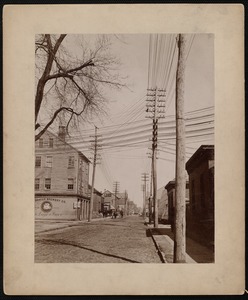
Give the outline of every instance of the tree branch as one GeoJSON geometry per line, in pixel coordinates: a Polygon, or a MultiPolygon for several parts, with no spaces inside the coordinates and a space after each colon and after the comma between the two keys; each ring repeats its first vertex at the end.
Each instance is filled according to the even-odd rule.
{"type": "MultiPolygon", "coordinates": [[[[72,108],[66,107],[60,107],[54,114],[52,118],[46,125],[35,137],[35,141],[37,141],[46,131],[52,124],[55,120],[58,114],[63,110],[65,110],[69,112],[73,115],[80,116],[84,111],[86,107],[86,105],[84,105],[83,109],[79,112],[75,112],[72,108]]],[[[35,130],[36,129],[40,127],[40,124],[36,124],[35,126],[35,130]]],[[[71,117],[69,121],[71,121],[71,117]]]]}

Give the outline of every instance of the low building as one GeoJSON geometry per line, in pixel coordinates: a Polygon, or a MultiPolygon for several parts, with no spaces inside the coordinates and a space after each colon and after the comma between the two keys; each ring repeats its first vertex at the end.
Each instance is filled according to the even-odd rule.
{"type": "Polygon", "coordinates": [[[189,209],[187,216],[187,232],[188,236],[192,237],[205,244],[212,245],[214,244],[214,145],[201,145],[198,149],[186,163],[186,169],[188,173],[189,177],[190,196],[189,209]]]}
{"type": "MultiPolygon", "coordinates": [[[[172,228],[174,224],[175,212],[175,207],[176,203],[175,194],[175,179],[173,180],[168,182],[165,188],[167,190],[168,204],[168,221],[172,226],[172,228]]],[[[186,179],[186,191],[185,196],[186,210],[189,202],[189,183],[186,179]]]]}
{"type": "Polygon", "coordinates": [[[40,139],[35,142],[35,219],[56,219],[79,220],[87,218],[89,209],[89,191],[88,187],[89,179],[89,160],[84,154],[73,147],[66,141],[65,126],[60,126],[58,136],[48,131],[45,132],[40,139]]]}
{"type": "Polygon", "coordinates": [[[168,197],[167,192],[164,187],[161,187],[157,192],[158,210],[158,219],[159,223],[163,223],[165,224],[169,222],[168,213],[168,197]]]}
{"type": "MultiPolygon", "coordinates": [[[[92,216],[93,218],[98,217],[99,217],[99,212],[102,212],[104,209],[104,200],[103,193],[94,188],[93,203],[93,207],[92,216]]],[[[89,185],[89,193],[91,193],[91,185],[89,185]]]]}

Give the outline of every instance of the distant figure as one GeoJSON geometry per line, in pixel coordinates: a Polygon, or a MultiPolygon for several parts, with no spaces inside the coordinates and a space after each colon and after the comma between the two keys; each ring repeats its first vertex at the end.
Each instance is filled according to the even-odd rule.
{"type": "Polygon", "coordinates": [[[114,215],[115,220],[116,218],[118,215],[118,214],[115,210],[114,215]]]}
{"type": "Polygon", "coordinates": [[[115,216],[116,219],[115,214],[115,213],[116,212],[112,211],[112,218],[111,216],[112,220],[115,216]]]}
{"type": "Polygon", "coordinates": [[[122,210],[120,211],[121,217],[122,219],[123,217],[123,211],[122,210]]]}

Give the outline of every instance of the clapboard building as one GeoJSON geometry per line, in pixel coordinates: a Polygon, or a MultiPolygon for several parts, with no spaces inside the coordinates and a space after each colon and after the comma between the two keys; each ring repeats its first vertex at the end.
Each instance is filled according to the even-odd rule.
{"type": "Polygon", "coordinates": [[[36,219],[60,219],[79,220],[87,218],[89,210],[89,189],[88,185],[89,181],[89,160],[84,154],[73,147],[66,141],[66,134],[64,126],[60,126],[58,136],[48,131],[45,132],[40,139],[35,142],[35,215],[36,219]]]}

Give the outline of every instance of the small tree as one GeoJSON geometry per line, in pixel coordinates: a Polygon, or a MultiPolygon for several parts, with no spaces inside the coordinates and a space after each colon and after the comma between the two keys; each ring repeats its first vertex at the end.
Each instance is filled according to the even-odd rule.
{"type": "Polygon", "coordinates": [[[102,112],[106,101],[104,94],[104,87],[111,87],[120,88],[124,86],[120,81],[120,77],[117,71],[119,61],[110,53],[111,41],[107,35],[97,36],[94,41],[86,41],[83,36],[62,34],[58,35],[43,34],[36,36],[35,46],[36,64],[36,83],[35,106],[35,129],[36,130],[35,140],[39,139],[50,126],[57,120],[62,118],[65,121],[67,133],[69,126],[77,126],[80,120],[85,120],[93,113],[97,113],[102,112]]]}

